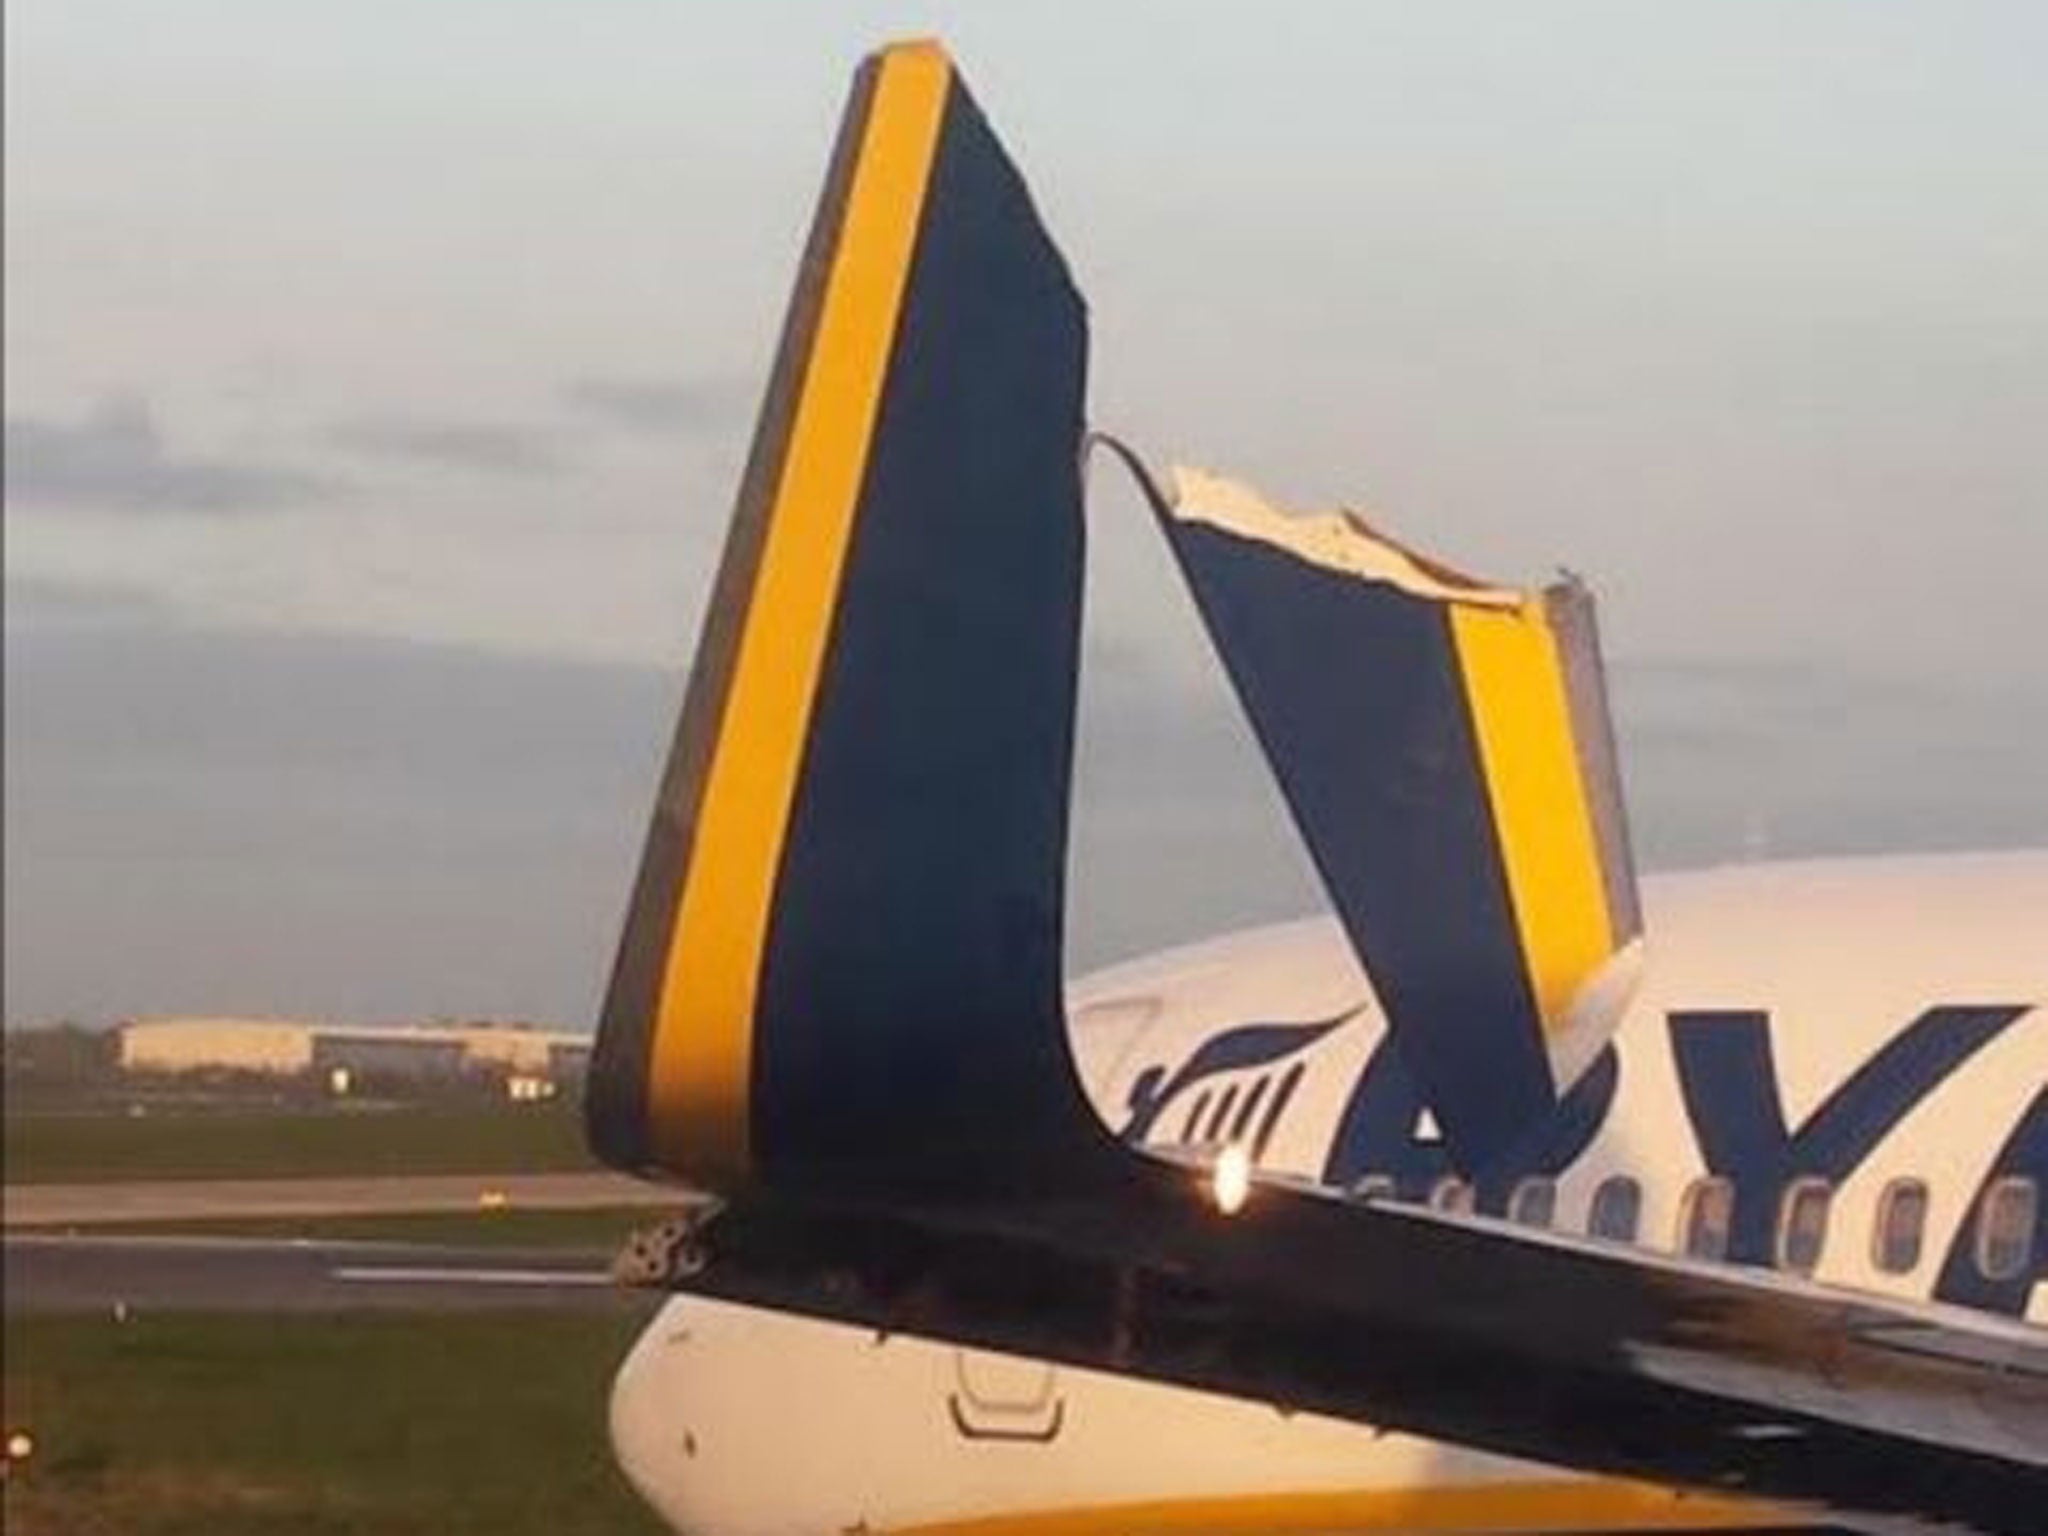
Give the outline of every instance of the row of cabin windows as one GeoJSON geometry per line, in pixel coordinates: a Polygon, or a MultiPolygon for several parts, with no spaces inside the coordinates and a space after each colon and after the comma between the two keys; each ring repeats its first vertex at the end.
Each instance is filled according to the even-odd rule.
{"type": "MultiPolygon", "coordinates": [[[[2028,1273],[2042,1216],[2039,1185],[2030,1177],[2014,1176],[1995,1180],[1980,1200],[1975,1217],[1974,1258],[1980,1273],[1990,1281],[2009,1281],[2028,1273]]],[[[1929,1203],[1929,1187],[1920,1179],[1900,1178],[1887,1183],[1880,1196],[1873,1238],[1873,1260],[1879,1272],[1901,1276],[1917,1269],[1923,1256],[1929,1203]]],[[[1780,1200],[1773,1259],[1780,1269],[1807,1275],[1817,1267],[1825,1246],[1834,1188],[1822,1178],[1793,1180],[1780,1200]]],[[[1676,1246],[1687,1257],[1721,1261],[1727,1257],[1733,1229],[1735,1185],[1724,1177],[1706,1177],[1689,1186],[1681,1205],[1676,1246]]],[[[1630,1243],[1637,1241],[1643,1204],[1641,1186],[1634,1178],[1614,1175],[1596,1187],[1589,1206],[1586,1231],[1595,1238],[1630,1243]]],[[[1556,1185],[1548,1178],[1523,1179],[1510,1194],[1506,1214],[1511,1221],[1534,1227],[1550,1227],[1556,1214],[1556,1185]]],[[[1445,1212],[1470,1213],[1476,1204],[1472,1185],[1454,1176],[1439,1180],[1430,1190],[1429,1205],[1445,1212]]],[[[1393,1181],[1375,1178],[1363,1181],[1356,1193],[1369,1198],[1393,1196],[1393,1181]]]]}

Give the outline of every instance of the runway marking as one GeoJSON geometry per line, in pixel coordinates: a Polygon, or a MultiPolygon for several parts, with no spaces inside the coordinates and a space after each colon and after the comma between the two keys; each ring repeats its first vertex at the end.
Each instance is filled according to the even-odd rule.
{"type": "Polygon", "coordinates": [[[130,1251],[140,1254],[187,1251],[236,1253],[299,1254],[311,1250],[372,1252],[439,1247],[445,1249],[459,1245],[420,1244],[401,1239],[362,1239],[295,1236],[246,1236],[178,1233],[148,1234],[110,1234],[81,1231],[51,1232],[20,1228],[8,1230],[1,1242],[8,1248],[31,1248],[130,1251]]]}
{"type": "Polygon", "coordinates": [[[513,1285],[542,1286],[607,1286],[615,1284],[609,1272],[532,1269],[479,1269],[396,1266],[342,1266],[330,1270],[330,1278],[344,1282],[513,1285]]]}

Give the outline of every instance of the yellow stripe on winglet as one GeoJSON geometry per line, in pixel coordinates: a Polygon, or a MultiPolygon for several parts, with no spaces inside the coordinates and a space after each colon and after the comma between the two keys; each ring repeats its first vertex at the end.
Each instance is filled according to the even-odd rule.
{"type": "Polygon", "coordinates": [[[1555,635],[1538,596],[1509,611],[1456,604],[1451,610],[1452,630],[1529,979],[1546,1035],[1562,1030],[1574,996],[1609,957],[1614,946],[1594,825],[1572,727],[1572,716],[1555,635]]]}
{"type": "Polygon", "coordinates": [[[952,77],[944,51],[929,43],[895,47],[882,54],[766,532],[718,738],[712,753],[657,1005],[648,1090],[651,1139],[662,1164],[712,1181],[744,1175],[749,1165],[748,1112],[756,995],[774,889],[799,769],[952,77]]]}

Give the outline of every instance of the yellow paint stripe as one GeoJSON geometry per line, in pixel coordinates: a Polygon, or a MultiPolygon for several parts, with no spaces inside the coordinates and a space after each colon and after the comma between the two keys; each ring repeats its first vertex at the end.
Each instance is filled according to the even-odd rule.
{"type": "Polygon", "coordinates": [[[1579,1533],[1657,1531],[1736,1531],[1779,1523],[1792,1513],[1783,1507],[1684,1492],[1631,1480],[1584,1477],[1187,1498],[1006,1514],[890,1528],[885,1536],[1290,1536],[1295,1533],[1329,1536],[1387,1532],[1476,1533],[1579,1533]]]}
{"type": "Polygon", "coordinates": [[[657,1008],[648,1087],[651,1139],[663,1165],[714,1181],[745,1175],[749,1159],[747,1123],[756,994],[775,882],[805,741],[951,80],[950,64],[936,45],[894,47],[882,56],[755,578],[721,730],[710,761],[657,1008]]]}
{"type": "Polygon", "coordinates": [[[1539,597],[1511,611],[1456,605],[1451,611],[1452,628],[1529,977],[1546,1034],[1561,1028],[1572,998],[1612,952],[1613,941],[1592,814],[1573,735],[1571,710],[1557,644],[1539,597]]]}

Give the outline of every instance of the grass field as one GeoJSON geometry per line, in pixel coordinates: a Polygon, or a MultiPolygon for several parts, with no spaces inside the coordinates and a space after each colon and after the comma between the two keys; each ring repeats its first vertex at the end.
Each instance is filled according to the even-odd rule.
{"type": "Polygon", "coordinates": [[[369,1313],[288,1317],[156,1315],[118,1324],[109,1319],[9,1315],[5,1325],[4,1411],[7,1429],[33,1433],[36,1453],[5,1485],[4,1526],[10,1536],[334,1536],[340,1533],[488,1533],[492,1536],[630,1536],[662,1529],[617,1475],[604,1437],[605,1399],[611,1374],[644,1319],[636,1314],[522,1311],[481,1315],[369,1313]]]}
{"type": "Polygon", "coordinates": [[[158,1111],[143,1115],[9,1112],[4,1127],[4,1172],[7,1183],[342,1175],[534,1172],[592,1169],[596,1166],[585,1149],[580,1114],[574,1105],[521,1106],[461,1105],[362,1110],[158,1111]]]}

